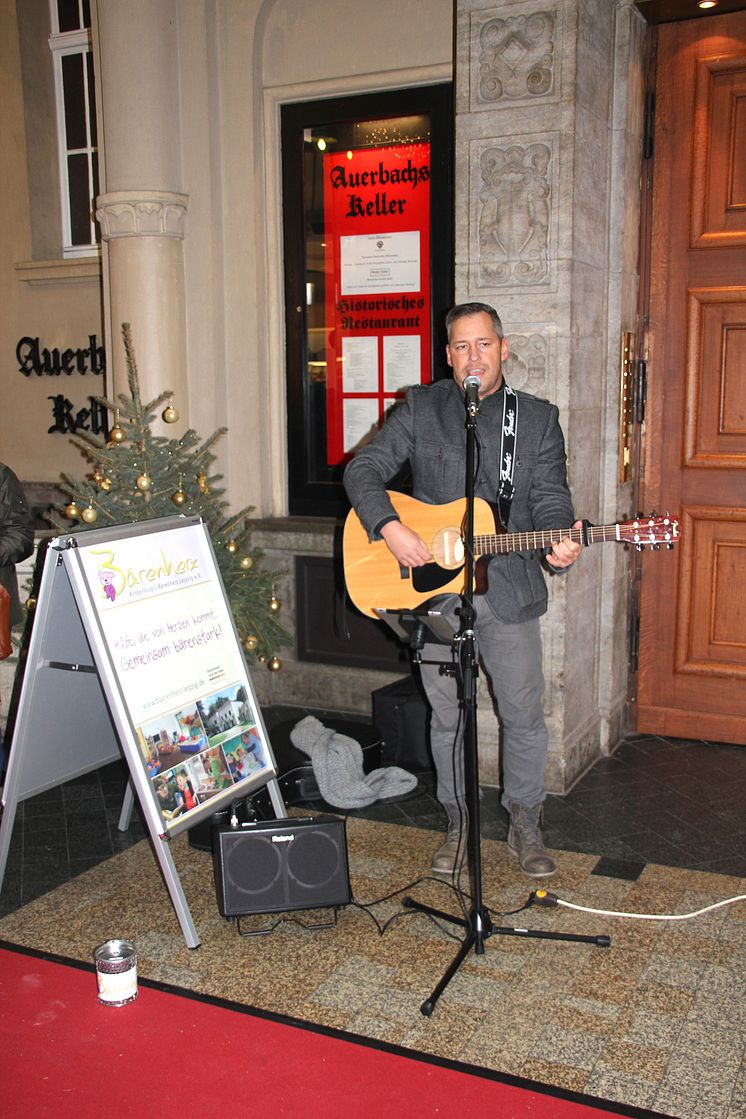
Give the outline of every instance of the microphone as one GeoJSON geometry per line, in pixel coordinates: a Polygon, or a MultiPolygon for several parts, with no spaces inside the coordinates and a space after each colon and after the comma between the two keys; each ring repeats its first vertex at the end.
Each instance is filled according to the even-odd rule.
{"type": "Polygon", "coordinates": [[[462,384],[466,394],[466,405],[467,411],[470,416],[475,416],[479,408],[479,398],[478,394],[481,386],[480,378],[473,374],[467,376],[462,384]]]}

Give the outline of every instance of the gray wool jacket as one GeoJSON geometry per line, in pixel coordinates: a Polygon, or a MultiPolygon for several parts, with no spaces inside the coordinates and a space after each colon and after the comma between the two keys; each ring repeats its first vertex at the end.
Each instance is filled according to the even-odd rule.
{"type": "MultiPolygon", "coordinates": [[[[371,540],[376,538],[376,530],[395,513],[385,489],[388,483],[408,460],[412,471],[413,497],[426,503],[441,504],[465,497],[466,412],[463,392],[452,379],[409,389],[403,402],[394,408],[376,436],[354,456],[344,472],[344,485],[349,498],[371,540]]],[[[571,527],[574,520],[571,496],[567,485],[565,448],[557,406],[519,390],[516,433],[515,491],[507,528],[511,533],[571,527]]],[[[496,617],[507,624],[537,618],[545,612],[548,598],[541,551],[494,556],[489,564],[487,598],[496,617]]],[[[477,429],[476,476],[475,495],[495,504],[499,488],[503,389],[480,401],[477,429]]]]}
{"type": "Polygon", "coordinates": [[[11,596],[11,626],[23,620],[23,614],[19,598],[15,565],[32,554],[34,543],[34,531],[32,519],[24,493],[16,476],[10,468],[0,462],[0,585],[4,586],[11,596]]]}

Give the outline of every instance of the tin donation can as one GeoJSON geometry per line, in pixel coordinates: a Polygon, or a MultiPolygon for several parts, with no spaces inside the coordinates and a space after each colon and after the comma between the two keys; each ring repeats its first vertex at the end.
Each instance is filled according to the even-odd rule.
{"type": "Polygon", "coordinates": [[[94,953],[98,983],[98,998],[100,1002],[112,1006],[121,1006],[133,1001],[137,996],[137,957],[135,947],[131,942],[121,939],[111,939],[99,946],[94,953]]]}

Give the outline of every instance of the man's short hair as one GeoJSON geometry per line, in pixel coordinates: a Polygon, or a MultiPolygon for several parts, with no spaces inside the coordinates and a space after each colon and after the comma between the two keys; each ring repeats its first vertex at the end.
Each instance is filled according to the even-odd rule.
{"type": "Polygon", "coordinates": [[[456,320],[485,312],[490,318],[494,328],[499,337],[503,339],[503,330],[501,320],[495,309],[490,305],[479,302],[470,302],[457,305],[451,308],[446,316],[445,322],[448,339],[450,339],[451,327],[456,320]]]}

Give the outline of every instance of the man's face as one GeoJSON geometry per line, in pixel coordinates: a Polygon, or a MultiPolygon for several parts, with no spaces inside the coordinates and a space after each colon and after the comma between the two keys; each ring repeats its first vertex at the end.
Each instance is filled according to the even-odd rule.
{"type": "Polygon", "coordinates": [[[448,344],[446,348],[448,363],[453,369],[454,378],[461,388],[467,376],[474,375],[480,379],[479,397],[483,398],[497,391],[502,383],[501,363],[507,358],[509,350],[507,339],[501,339],[495,330],[490,316],[485,311],[459,318],[452,324],[448,344]]]}

